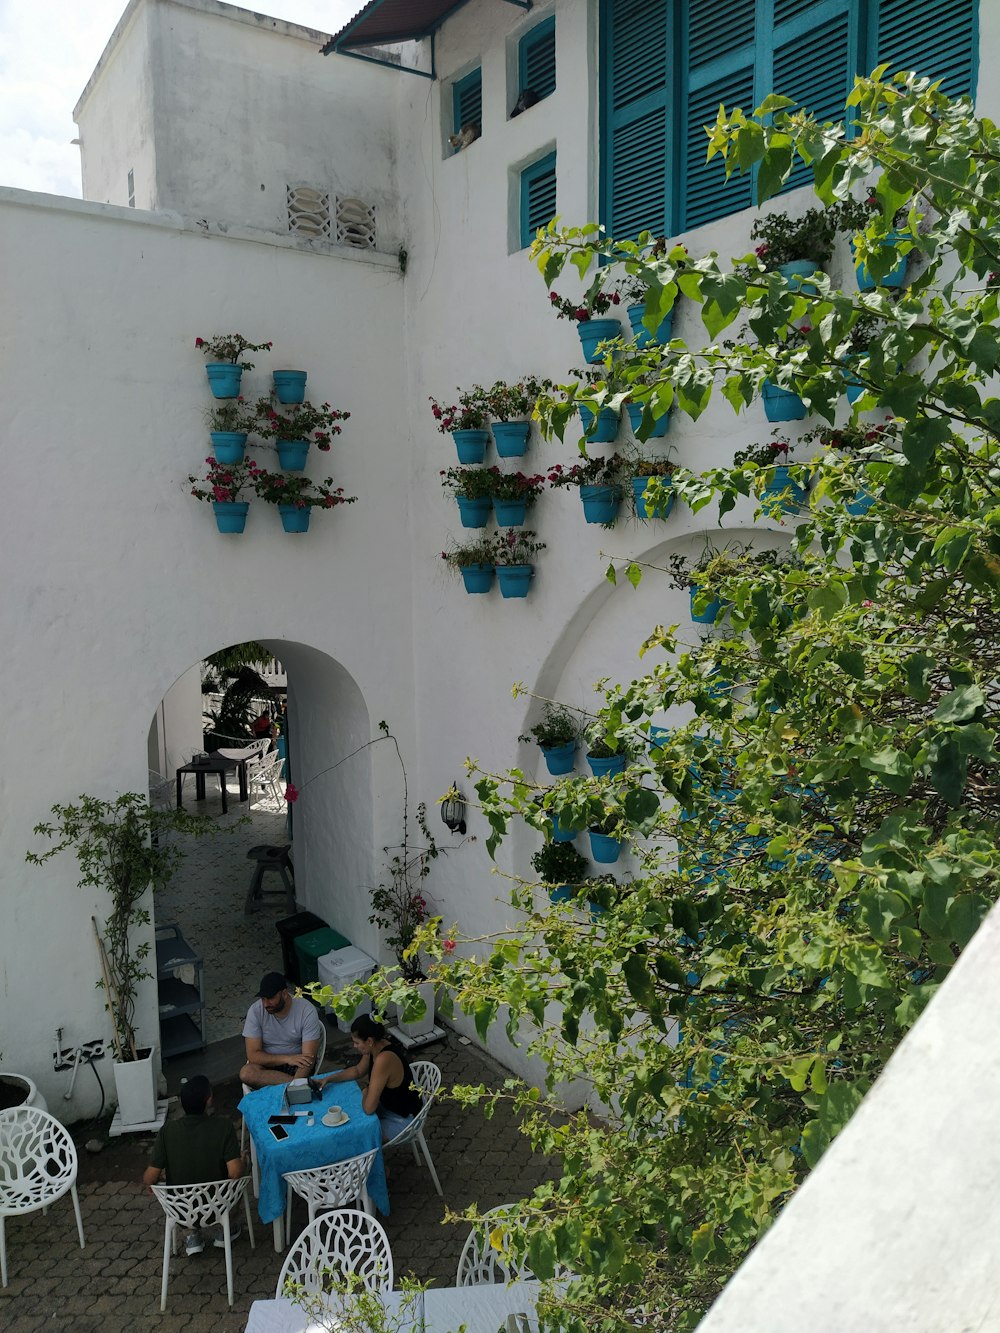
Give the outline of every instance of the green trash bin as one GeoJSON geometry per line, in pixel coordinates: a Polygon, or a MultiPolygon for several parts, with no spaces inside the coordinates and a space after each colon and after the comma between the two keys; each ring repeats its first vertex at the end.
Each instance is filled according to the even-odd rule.
{"type": "Polygon", "coordinates": [[[294,947],[298,963],[299,983],[301,987],[318,981],[318,958],[330,952],[350,946],[351,941],[329,926],[294,937],[294,947]]]}

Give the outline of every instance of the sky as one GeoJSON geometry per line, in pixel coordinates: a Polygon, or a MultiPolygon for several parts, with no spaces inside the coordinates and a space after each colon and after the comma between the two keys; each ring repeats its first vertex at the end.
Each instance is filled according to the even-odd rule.
{"type": "MultiPolygon", "coordinates": [[[[0,0],[0,185],[73,196],[81,195],[79,149],[70,142],[78,135],[71,113],[126,5],[126,0],[0,0]]],[[[333,33],[363,7],[364,0],[250,0],[243,7],[333,33]]]]}

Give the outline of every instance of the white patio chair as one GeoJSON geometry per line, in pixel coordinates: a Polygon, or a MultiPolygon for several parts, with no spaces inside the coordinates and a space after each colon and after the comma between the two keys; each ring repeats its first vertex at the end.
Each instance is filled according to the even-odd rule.
{"type": "MultiPolygon", "coordinates": [[[[321,1034],[312,1071],[313,1076],[318,1075],[321,1069],[327,1047],[328,1033],[325,1022],[320,1015],[321,1034]]],[[[251,1138],[251,1172],[254,1196],[259,1198],[259,1165],[257,1159],[255,1146],[251,1138]]],[[[241,1124],[240,1149],[242,1155],[246,1142],[246,1125],[244,1120],[241,1124]]],[[[244,1096],[254,1090],[247,1085],[241,1082],[242,1091],[244,1096]]]]}
{"type": "Polygon", "coordinates": [[[289,1250],[277,1282],[276,1299],[283,1297],[286,1281],[300,1285],[308,1292],[319,1293],[327,1289],[326,1284],[349,1274],[357,1274],[367,1289],[374,1293],[391,1291],[394,1277],[393,1262],[388,1238],[380,1223],[363,1211],[352,1208],[322,1214],[306,1227],[289,1250]]]}
{"type": "Polygon", "coordinates": [[[498,1206],[483,1214],[481,1222],[473,1226],[462,1250],[457,1269],[456,1286],[461,1287],[507,1283],[516,1279],[530,1280],[535,1276],[526,1265],[517,1265],[506,1262],[501,1254],[490,1243],[490,1232],[496,1228],[496,1224],[514,1212],[517,1205],[509,1204],[498,1206]]]}
{"type": "Polygon", "coordinates": [[[6,1216],[18,1216],[38,1210],[47,1211],[48,1205],[71,1192],[81,1249],[85,1244],[81,1212],[76,1185],[78,1162],[75,1146],[67,1130],[51,1114],[36,1107],[18,1107],[0,1112],[0,1285],[8,1286],[5,1228],[6,1216]]]}
{"type": "Polygon", "coordinates": [[[443,1198],[443,1192],[424,1135],[424,1126],[431,1106],[441,1084],[441,1072],[437,1066],[427,1061],[418,1061],[411,1064],[414,1084],[419,1088],[423,1101],[422,1109],[407,1126],[395,1138],[383,1144],[384,1150],[411,1144],[415,1161],[419,1164],[418,1144],[422,1151],[437,1193],[443,1198]]]}
{"type": "Polygon", "coordinates": [[[230,1211],[242,1197],[251,1249],[256,1247],[249,1199],[247,1193],[249,1178],[244,1176],[234,1180],[226,1180],[188,1185],[155,1185],[151,1187],[166,1216],[160,1310],[165,1312],[169,1276],[170,1256],[176,1251],[177,1227],[190,1229],[221,1224],[225,1245],[228,1303],[232,1308],[234,1297],[230,1211]]]}
{"type": "Polygon", "coordinates": [[[175,787],[175,780],[169,777],[164,777],[155,771],[150,769],[148,773],[148,788],[150,805],[156,809],[165,809],[172,806],[175,787]]]}
{"type": "Polygon", "coordinates": [[[367,1191],[367,1178],[376,1154],[376,1149],[364,1154],[328,1165],[310,1169],[285,1173],[284,1179],[288,1188],[285,1223],[286,1237],[291,1241],[291,1220],[294,1195],[299,1195],[308,1203],[308,1223],[314,1222],[318,1211],[348,1207],[361,1208],[370,1215],[374,1215],[374,1208],[367,1191]]]}
{"type": "Polygon", "coordinates": [[[284,802],[280,784],[281,772],[284,761],[278,754],[264,756],[256,760],[251,759],[247,761],[248,805],[253,806],[255,788],[259,791],[262,797],[269,793],[272,799],[280,805],[284,802]]]}

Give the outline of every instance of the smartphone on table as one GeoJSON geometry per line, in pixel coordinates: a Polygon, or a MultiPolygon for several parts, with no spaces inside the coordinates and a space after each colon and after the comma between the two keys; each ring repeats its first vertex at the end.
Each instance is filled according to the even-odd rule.
{"type": "Polygon", "coordinates": [[[294,1125],[297,1117],[293,1114],[273,1114],[268,1119],[268,1125],[294,1125]]]}
{"type": "Polygon", "coordinates": [[[269,1124],[268,1128],[270,1133],[275,1140],[279,1142],[288,1138],[288,1130],[281,1124],[269,1124]]]}

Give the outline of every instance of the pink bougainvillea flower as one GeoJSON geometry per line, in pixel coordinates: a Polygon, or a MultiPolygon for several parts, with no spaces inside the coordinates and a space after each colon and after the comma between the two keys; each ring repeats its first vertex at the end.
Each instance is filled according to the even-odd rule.
{"type": "Polygon", "coordinates": [[[196,348],[200,348],[204,346],[204,340],[200,337],[196,337],[195,344],[196,348]]]}
{"type": "Polygon", "coordinates": [[[285,798],[287,803],[293,803],[299,798],[299,792],[292,782],[288,782],[285,792],[285,798]]]}
{"type": "Polygon", "coordinates": [[[454,939],[449,938],[444,940],[443,945],[444,951],[447,953],[451,953],[455,951],[456,943],[454,939]]]}

